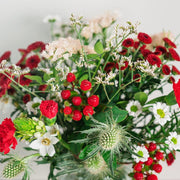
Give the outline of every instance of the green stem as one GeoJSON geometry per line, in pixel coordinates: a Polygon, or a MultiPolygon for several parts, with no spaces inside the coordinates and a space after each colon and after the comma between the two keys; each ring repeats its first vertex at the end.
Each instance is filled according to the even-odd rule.
{"type": "Polygon", "coordinates": [[[34,157],[40,156],[40,154],[38,153],[33,154],[28,156],[26,156],[20,161],[24,161],[24,162],[34,157]]]}
{"type": "Polygon", "coordinates": [[[106,88],[104,84],[103,83],[103,88],[105,93],[108,100],[109,102],[110,100],[108,94],[106,90],[106,88]]]}
{"type": "Polygon", "coordinates": [[[54,39],[54,22],[51,22],[50,24],[51,26],[50,25],[51,38],[53,42],[54,39]]]}
{"type": "Polygon", "coordinates": [[[60,141],[61,145],[70,151],[71,151],[69,144],[67,144],[61,137],[60,141]]]}

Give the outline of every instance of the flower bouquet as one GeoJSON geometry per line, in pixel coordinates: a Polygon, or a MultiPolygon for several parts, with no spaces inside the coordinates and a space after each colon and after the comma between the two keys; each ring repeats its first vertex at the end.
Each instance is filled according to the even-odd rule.
{"type": "Polygon", "coordinates": [[[117,180],[129,178],[137,180],[145,179],[150,180],[157,180],[157,174],[162,171],[161,161],[167,161],[168,166],[172,164],[175,158],[176,151],[180,150],[180,132],[179,109],[176,104],[180,105],[180,80],[177,82],[180,70],[173,62],[180,61],[180,57],[176,51],[176,45],[168,33],[162,33],[153,36],[137,31],[137,24],[134,25],[130,22],[123,26],[116,24],[116,16],[110,14],[84,23],[82,17],[75,18],[72,14],[70,19],[72,24],[62,24],[58,31],[54,30],[57,20],[54,16],[45,20],[51,24],[51,34],[53,41],[46,44],[39,41],[31,44],[25,49],[18,49],[22,56],[16,64],[12,64],[10,60],[10,52],[5,52],[0,58],[0,93],[1,101],[6,102],[10,99],[15,108],[10,118],[5,118],[0,127],[0,143],[1,163],[6,162],[2,174],[4,178],[12,178],[24,171],[23,180],[30,179],[28,161],[35,157],[38,164],[50,164],[50,171],[48,179],[56,180],[67,174],[73,174],[75,179],[109,180],[117,180]],[[15,149],[19,141],[26,142],[26,148],[31,154],[24,157],[18,157],[10,153],[10,148],[15,149]],[[165,87],[168,83],[170,92],[164,93],[165,87]],[[132,167],[128,173],[127,167],[132,167]]]}

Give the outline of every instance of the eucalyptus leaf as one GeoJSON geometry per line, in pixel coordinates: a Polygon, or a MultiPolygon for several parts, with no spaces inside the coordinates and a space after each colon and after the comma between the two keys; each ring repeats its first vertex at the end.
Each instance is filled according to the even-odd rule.
{"type": "Polygon", "coordinates": [[[42,84],[42,78],[39,76],[37,76],[25,75],[26,78],[32,80],[36,81],[40,84],[42,84]]]}
{"type": "Polygon", "coordinates": [[[95,52],[99,53],[97,54],[102,54],[104,50],[103,45],[99,39],[95,44],[94,48],[95,52]]]}

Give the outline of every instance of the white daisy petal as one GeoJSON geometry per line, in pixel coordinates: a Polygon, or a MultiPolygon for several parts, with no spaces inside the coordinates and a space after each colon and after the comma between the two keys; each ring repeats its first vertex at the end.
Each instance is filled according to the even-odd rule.
{"type": "Polygon", "coordinates": [[[51,157],[55,154],[55,150],[53,145],[49,145],[51,146],[47,147],[47,152],[50,157],[51,157]]]}
{"type": "Polygon", "coordinates": [[[44,156],[47,154],[47,147],[43,146],[41,146],[40,150],[39,150],[41,155],[44,156]]]}
{"type": "Polygon", "coordinates": [[[31,143],[29,146],[33,149],[39,149],[40,145],[41,145],[39,140],[35,140],[32,142],[31,143]]]}

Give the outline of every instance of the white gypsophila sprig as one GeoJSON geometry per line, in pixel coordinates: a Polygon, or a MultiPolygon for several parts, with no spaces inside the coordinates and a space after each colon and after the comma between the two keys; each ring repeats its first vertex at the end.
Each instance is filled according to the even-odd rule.
{"type": "Polygon", "coordinates": [[[133,157],[136,162],[137,163],[140,161],[144,162],[148,160],[149,155],[148,151],[145,146],[136,146],[134,152],[135,153],[139,155],[140,156],[138,156],[134,154],[132,154],[132,159],[133,157]]]}
{"type": "Polygon", "coordinates": [[[170,150],[180,150],[180,135],[177,134],[177,132],[172,132],[168,133],[171,134],[166,138],[168,139],[164,142],[168,145],[169,145],[170,150]]]}
{"type": "Polygon", "coordinates": [[[155,103],[151,109],[152,113],[153,112],[155,119],[155,123],[159,124],[163,126],[165,123],[166,125],[166,122],[171,120],[171,115],[170,111],[169,106],[168,107],[165,103],[157,102],[156,105],[155,103]]]}
{"type": "Polygon", "coordinates": [[[45,68],[38,68],[38,70],[44,72],[49,75],[53,74],[53,71],[49,70],[51,69],[45,68]]]}
{"type": "Polygon", "coordinates": [[[128,112],[130,116],[137,117],[142,113],[142,107],[140,103],[138,102],[140,101],[136,101],[133,100],[129,101],[129,102],[126,107],[126,109],[128,112]]]}
{"type": "Polygon", "coordinates": [[[134,62],[134,66],[142,72],[154,77],[156,77],[156,74],[154,73],[157,67],[155,66],[151,66],[148,61],[143,60],[141,61],[134,62]]]}
{"type": "Polygon", "coordinates": [[[47,84],[49,84],[56,81],[56,79],[54,78],[50,78],[47,82],[47,84]]]}
{"type": "Polygon", "coordinates": [[[60,90],[60,88],[59,84],[50,84],[51,88],[51,91],[55,92],[60,90]]]}
{"type": "Polygon", "coordinates": [[[59,140],[55,137],[50,135],[50,133],[46,133],[42,136],[37,138],[36,140],[32,141],[30,145],[29,145],[32,149],[36,149],[39,150],[40,155],[45,156],[48,154],[51,157],[55,154],[55,150],[53,145],[57,143],[59,140]]]}
{"type": "Polygon", "coordinates": [[[32,112],[34,115],[36,115],[38,111],[37,112],[37,108],[33,107],[34,104],[39,103],[40,104],[42,100],[37,97],[35,97],[34,96],[33,101],[31,101],[27,102],[25,108],[28,112],[28,113],[30,116],[32,112]]]}
{"type": "Polygon", "coordinates": [[[61,17],[60,19],[59,15],[47,15],[43,20],[44,23],[48,23],[57,22],[61,22],[61,17]]]}

